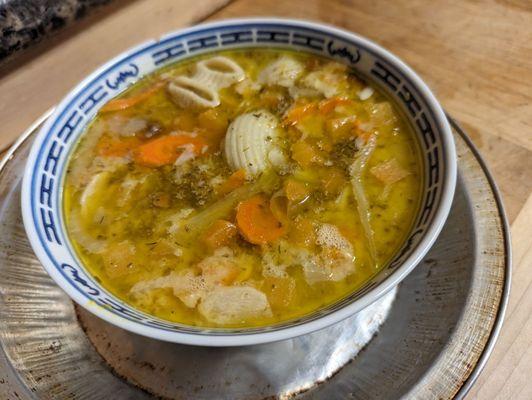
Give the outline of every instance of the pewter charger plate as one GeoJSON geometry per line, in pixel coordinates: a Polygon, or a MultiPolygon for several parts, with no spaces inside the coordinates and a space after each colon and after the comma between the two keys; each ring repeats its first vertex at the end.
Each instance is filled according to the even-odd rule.
{"type": "Polygon", "coordinates": [[[154,397],[178,399],[239,399],[288,398],[317,399],[443,399],[462,398],[471,386],[485,363],[500,329],[509,291],[510,257],[508,226],[497,190],[489,173],[467,136],[453,123],[458,156],[458,178],[455,198],[449,218],[439,238],[424,260],[399,286],[391,308],[377,335],[359,352],[352,338],[365,328],[356,316],[316,333],[277,343],[238,348],[202,348],[161,342],[136,335],[112,326],[76,307],[48,276],[34,256],[25,235],[20,213],[20,185],[26,158],[36,131],[49,114],[45,114],[12,148],[0,167],[0,379],[0,399],[148,399],[154,397]]]}

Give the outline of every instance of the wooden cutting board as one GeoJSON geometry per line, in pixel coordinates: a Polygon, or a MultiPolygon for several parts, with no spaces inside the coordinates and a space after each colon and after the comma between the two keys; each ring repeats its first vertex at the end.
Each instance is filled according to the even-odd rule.
{"type": "Polygon", "coordinates": [[[467,131],[487,161],[501,190],[512,227],[514,268],[511,296],[501,336],[485,369],[467,399],[532,399],[532,195],[532,3],[528,0],[454,0],[430,2],[422,0],[374,1],[266,0],[236,0],[229,3],[225,0],[130,0],[123,0],[98,11],[87,19],[28,51],[0,69],[0,149],[6,148],[36,118],[61,99],[66,92],[98,65],[131,46],[169,31],[204,20],[257,15],[305,18],[330,23],[364,35],[392,51],[413,67],[432,88],[445,108],[467,131]]]}

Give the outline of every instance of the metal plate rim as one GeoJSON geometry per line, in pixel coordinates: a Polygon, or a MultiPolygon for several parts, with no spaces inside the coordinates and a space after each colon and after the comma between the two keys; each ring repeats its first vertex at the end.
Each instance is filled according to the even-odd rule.
{"type": "Polygon", "coordinates": [[[455,399],[460,400],[465,397],[477,380],[484,368],[493,350],[501,331],[508,304],[511,286],[512,262],[512,251],[510,230],[508,218],[505,210],[500,191],[494,179],[478,149],[459,124],[446,113],[451,125],[464,140],[476,159],[488,181],[494,197],[498,210],[503,232],[505,255],[505,272],[503,288],[497,313],[488,339],[484,348],[473,369],[458,391],[455,395],[455,399]]]}

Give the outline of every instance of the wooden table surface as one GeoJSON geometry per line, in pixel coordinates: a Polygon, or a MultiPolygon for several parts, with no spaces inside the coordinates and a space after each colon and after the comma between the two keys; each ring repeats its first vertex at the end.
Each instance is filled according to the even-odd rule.
{"type": "Polygon", "coordinates": [[[511,225],[513,241],[513,276],[510,300],[502,332],[486,367],[466,399],[532,399],[532,86],[532,3],[528,0],[453,0],[430,2],[424,0],[372,1],[293,0],[289,1],[259,0],[129,0],[117,0],[112,5],[98,11],[83,21],[31,49],[0,69],[0,150],[5,149],[40,115],[64,96],[66,92],[88,73],[106,60],[131,46],[169,31],[204,20],[246,16],[275,16],[303,18],[331,23],[364,35],[392,51],[413,67],[434,91],[446,110],[464,127],[480,150],[495,177],[501,191],[511,225]]]}

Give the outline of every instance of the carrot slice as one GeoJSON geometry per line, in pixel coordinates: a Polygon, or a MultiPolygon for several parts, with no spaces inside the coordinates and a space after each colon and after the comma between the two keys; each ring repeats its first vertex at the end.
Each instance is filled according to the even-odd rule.
{"type": "Polygon", "coordinates": [[[174,163],[183,151],[191,150],[196,155],[200,155],[207,149],[207,145],[205,141],[199,137],[184,134],[178,135],[167,135],[154,139],[139,146],[134,153],[134,158],[135,162],[141,165],[152,167],[157,167],[174,163]]]}
{"type": "Polygon", "coordinates": [[[145,100],[161,88],[164,82],[158,82],[151,87],[146,90],[142,92],[127,98],[114,99],[110,101],[106,104],[99,110],[102,112],[108,112],[119,111],[124,110],[133,106],[140,103],[145,100]]]}
{"type": "Polygon", "coordinates": [[[246,174],[244,169],[239,169],[229,176],[225,182],[223,182],[217,190],[217,193],[222,195],[230,192],[240,187],[245,183],[246,179],[246,174]]]}
{"type": "Polygon", "coordinates": [[[270,209],[268,199],[263,195],[259,194],[239,203],[237,207],[236,219],[238,228],[243,237],[249,242],[255,244],[265,244],[273,241],[282,236],[285,231],[281,223],[275,218],[270,209]]]}
{"type": "Polygon", "coordinates": [[[341,105],[348,105],[353,104],[353,101],[349,99],[340,97],[335,97],[323,100],[319,102],[314,101],[293,107],[285,115],[283,122],[286,126],[294,126],[304,118],[319,111],[323,115],[328,114],[334,111],[335,107],[341,105]]]}
{"type": "Polygon", "coordinates": [[[204,234],[202,238],[207,247],[211,249],[215,249],[228,244],[237,234],[237,227],[232,223],[228,221],[220,219],[215,221],[207,230],[204,234]]]}

